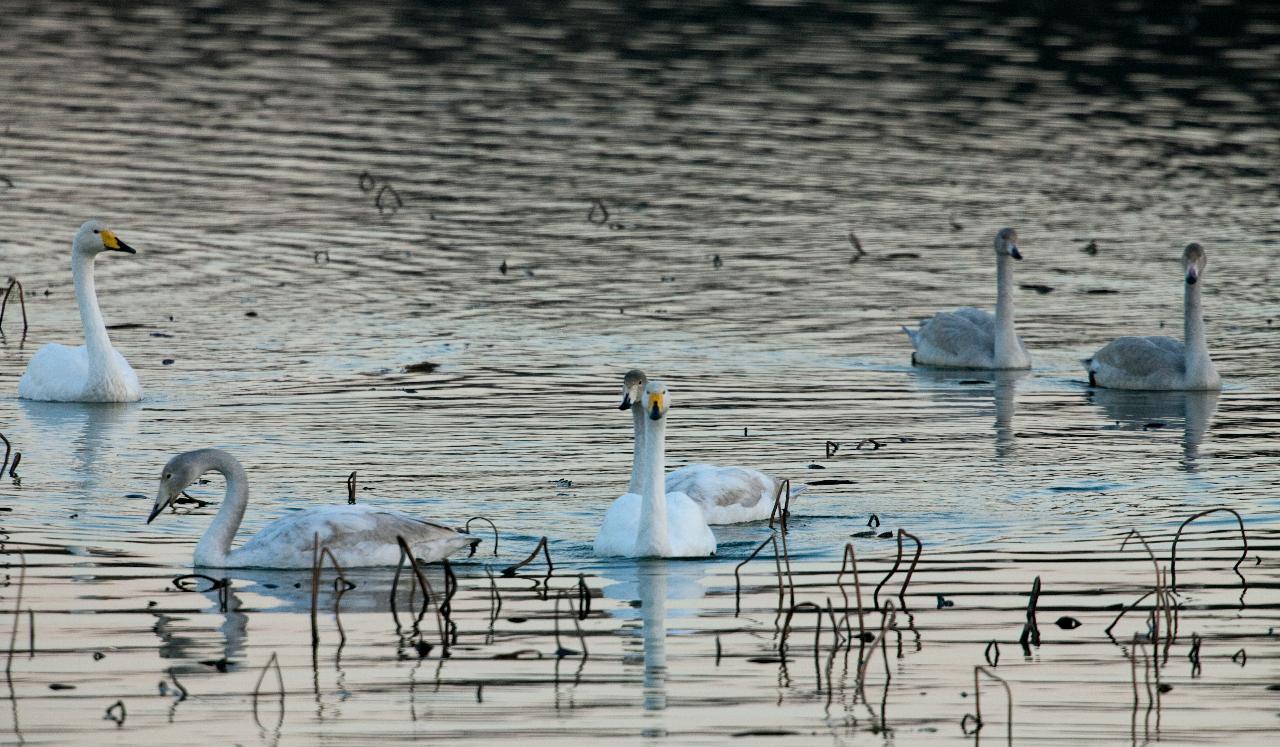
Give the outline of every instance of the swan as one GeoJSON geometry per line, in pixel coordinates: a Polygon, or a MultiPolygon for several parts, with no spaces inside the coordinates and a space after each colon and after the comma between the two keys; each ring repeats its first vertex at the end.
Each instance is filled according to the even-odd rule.
{"type": "Polygon", "coordinates": [[[122,241],[99,220],[89,220],[80,227],[72,241],[72,271],[76,297],[85,336],[85,345],[74,348],[55,343],[46,344],[34,355],[19,382],[18,392],[20,399],[71,402],[133,402],[142,399],[142,389],[135,373],[123,356],[112,347],[96,296],[94,280],[94,263],[97,255],[107,251],[135,254],[135,250],[122,241]]]}
{"type": "Polygon", "coordinates": [[[1014,324],[1012,260],[1021,260],[1016,230],[1004,227],[996,234],[993,244],[997,257],[997,302],[995,315],[972,307],[964,307],[952,312],[941,312],[921,322],[918,331],[903,327],[915,350],[912,356],[913,365],[974,369],[1025,369],[1031,367],[1031,357],[1016,332],[1014,324]]]}
{"type": "Polygon", "coordinates": [[[668,493],[664,486],[665,418],[669,408],[668,388],[660,381],[647,381],[642,392],[643,411],[649,416],[641,418],[643,429],[632,472],[632,488],[640,492],[629,492],[615,499],[607,511],[594,543],[594,553],[601,556],[648,557],[707,557],[715,554],[716,540],[699,507],[690,497],[682,493],[668,493]]]}
{"type": "MultiPolygon", "coordinates": [[[[719,525],[757,521],[769,518],[772,513],[774,500],[782,481],[756,469],[741,467],[694,463],[680,467],[665,476],[664,485],[666,493],[685,493],[698,504],[708,524],[719,525]]],[[[640,401],[640,393],[648,379],[642,370],[633,369],[624,376],[623,397],[619,410],[632,410],[636,460],[641,450],[644,409],[640,401]]],[[[793,498],[807,491],[808,487],[801,485],[791,488],[789,497],[793,498]]],[[[634,469],[629,492],[639,493],[638,477],[634,469]]]]}
{"type": "Polygon", "coordinates": [[[1083,362],[1089,375],[1089,385],[1116,389],[1205,391],[1221,389],[1221,381],[1209,354],[1202,313],[1200,283],[1207,261],[1205,250],[1197,243],[1190,243],[1183,252],[1184,280],[1184,342],[1163,336],[1136,337],[1126,336],[1115,339],[1083,362]]]}
{"type": "Polygon", "coordinates": [[[217,471],[226,479],[225,500],[194,551],[194,564],[199,567],[220,568],[312,568],[316,534],[321,547],[329,549],[343,568],[398,565],[401,555],[396,537],[403,537],[420,561],[436,562],[464,547],[473,547],[481,541],[442,525],[417,518],[405,513],[363,505],[342,504],[304,509],[271,521],[238,549],[230,548],[248,503],[247,476],[243,467],[231,454],[218,449],[206,448],[175,455],[164,467],[155,504],[147,520],[148,525],[190,485],[206,472],[217,471]]]}

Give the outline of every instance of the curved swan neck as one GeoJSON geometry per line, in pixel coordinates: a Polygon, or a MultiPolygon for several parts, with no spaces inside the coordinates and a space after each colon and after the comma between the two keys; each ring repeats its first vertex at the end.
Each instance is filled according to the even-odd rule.
{"type": "Polygon", "coordinates": [[[634,403],[631,408],[633,423],[633,461],[628,492],[639,495],[644,495],[644,477],[641,470],[641,464],[643,452],[644,422],[644,414],[643,407],[638,403],[634,403]]]}
{"type": "Polygon", "coordinates": [[[1184,293],[1184,338],[1185,370],[1188,388],[1217,388],[1218,378],[1209,354],[1202,312],[1200,283],[1186,283],[1184,293]]]}
{"type": "Polygon", "coordinates": [[[671,554],[667,520],[664,479],[665,467],[665,417],[657,420],[642,417],[643,429],[642,459],[639,464],[643,490],[642,495],[641,524],[637,535],[636,550],[638,555],[649,556],[667,556],[671,554]]]}
{"type": "Polygon", "coordinates": [[[213,521],[198,544],[195,551],[195,565],[218,567],[224,564],[231,551],[231,544],[242,520],[248,501],[247,475],[241,464],[227,453],[214,449],[199,451],[199,475],[212,470],[218,472],[225,478],[226,486],[224,501],[213,521]]]}
{"type": "Polygon", "coordinates": [[[96,295],[94,272],[95,255],[72,250],[72,270],[76,297],[85,337],[86,349],[93,368],[101,368],[110,364],[112,347],[96,295]]]}
{"type": "Polygon", "coordinates": [[[1019,345],[1015,328],[1013,292],[1013,264],[1014,260],[1004,253],[1000,253],[997,258],[997,281],[996,326],[994,344],[994,362],[998,368],[1014,367],[1018,361],[1019,345]]]}

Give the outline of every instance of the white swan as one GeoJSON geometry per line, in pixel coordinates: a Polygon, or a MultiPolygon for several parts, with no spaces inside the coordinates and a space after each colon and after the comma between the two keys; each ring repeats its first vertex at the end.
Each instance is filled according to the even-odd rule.
{"type": "Polygon", "coordinates": [[[903,327],[915,349],[912,358],[913,365],[975,369],[1023,369],[1031,367],[1031,357],[1016,332],[1014,324],[1012,260],[1020,260],[1022,256],[1018,248],[1016,230],[1004,227],[996,235],[993,244],[997,257],[997,302],[995,315],[972,307],[964,307],[952,312],[941,312],[921,322],[918,331],[903,327]]]}
{"type": "Polygon", "coordinates": [[[142,389],[135,373],[123,356],[112,347],[95,293],[94,264],[96,256],[104,251],[118,251],[132,254],[136,251],[120,240],[98,220],[91,220],[81,225],[72,242],[72,271],[76,296],[85,337],[85,345],[74,348],[55,343],[45,344],[32,358],[18,385],[18,397],[32,400],[74,402],[132,402],[142,399],[142,389]]]}
{"type": "Polygon", "coordinates": [[[633,466],[631,486],[641,492],[629,492],[616,499],[609,508],[594,543],[594,552],[601,556],[651,557],[708,557],[716,552],[716,540],[698,505],[683,493],[668,493],[664,486],[665,419],[669,406],[666,386],[661,381],[649,381],[643,389],[644,412],[642,436],[633,466]]]}
{"type": "MultiPolygon", "coordinates": [[[[667,493],[685,493],[698,504],[708,524],[719,525],[757,521],[769,518],[773,510],[774,499],[781,484],[780,480],[753,468],[694,463],[680,467],[665,476],[664,487],[667,493]]],[[[641,401],[641,393],[647,378],[643,371],[634,368],[624,376],[623,397],[619,410],[632,409],[637,457],[642,447],[644,411],[641,401]]],[[[795,497],[807,491],[807,486],[800,485],[790,488],[790,497],[795,497]]],[[[639,493],[638,479],[634,469],[629,493],[639,493]]]]}
{"type": "Polygon", "coordinates": [[[1202,313],[1200,283],[1207,261],[1205,250],[1198,243],[1190,243],[1183,252],[1185,286],[1184,295],[1184,343],[1169,337],[1159,336],[1142,337],[1128,336],[1115,339],[1084,362],[1091,386],[1136,390],[1217,390],[1221,388],[1221,381],[1209,354],[1202,313]]]}
{"type": "Polygon", "coordinates": [[[478,544],[480,540],[435,523],[422,520],[405,513],[362,505],[341,504],[304,509],[274,520],[237,549],[230,548],[248,503],[247,475],[238,461],[229,453],[216,449],[201,449],[173,456],[163,469],[156,501],[146,523],[150,523],[190,485],[206,472],[215,471],[223,475],[226,482],[225,500],[194,551],[194,564],[199,567],[220,568],[312,568],[316,534],[322,548],[328,548],[343,568],[397,565],[402,555],[396,537],[403,537],[420,561],[436,562],[462,548],[478,544]]]}

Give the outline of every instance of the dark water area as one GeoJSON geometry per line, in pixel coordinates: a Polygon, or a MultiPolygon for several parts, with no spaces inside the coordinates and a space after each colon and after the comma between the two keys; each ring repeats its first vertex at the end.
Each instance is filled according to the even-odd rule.
{"type": "MultiPolygon", "coordinates": [[[[18,481],[0,475],[0,514],[9,580],[0,608],[34,610],[36,653],[26,658],[26,615],[16,615],[10,719],[18,740],[162,742],[214,725],[233,742],[445,737],[701,742],[829,739],[832,743],[972,740],[959,726],[988,640],[1001,640],[1023,739],[1264,743],[1277,722],[1265,686],[1279,681],[1271,658],[1280,380],[1280,250],[1280,6],[1270,3],[326,3],[2,4],[0,16],[0,275],[22,280],[30,329],[25,338],[11,298],[0,334],[0,430],[22,454],[18,481]],[[227,612],[216,595],[169,592],[216,506],[143,524],[167,457],[205,445],[229,449],[248,467],[252,498],[241,537],[292,508],[346,500],[345,476],[357,469],[361,499],[456,524],[481,514],[501,529],[500,556],[459,560],[458,649],[447,659],[393,629],[378,577],[363,578],[342,604],[347,644],[311,655],[308,580],[236,575],[227,612]],[[630,470],[630,420],[615,409],[622,372],[637,365],[671,386],[667,463],[745,464],[810,485],[789,522],[786,554],[810,574],[795,599],[845,612],[837,573],[846,541],[866,555],[864,594],[893,566],[894,540],[860,537],[871,515],[924,541],[921,570],[904,596],[915,618],[867,611],[867,625],[893,635],[889,685],[858,695],[859,650],[820,630],[815,679],[813,613],[799,614],[804,649],[780,669],[781,625],[770,549],[747,566],[746,616],[733,617],[734,567],[772,533],[761,523],[717,528],[719,558],[709,563],[641,564],[593,559],[590,541],[630,470]],[[54,405],[17,400],[17,379],[42,343],[82,341],[66,253],[75,227],[97,215],[140,252],[99,259],[97,289],[114,344],[136,368],[147,396],[135,406],[54,405]],[[1204,297],[1209,346],[1225,386],[1219,395],[1091,390],[1079,361],[1119,334],[1182,336],[1181,249],[1191,240],[1208,250],[1204,297]],[[993,234],[1015,225],[1025,259],[1016,267],[1018,328],[1035,361],[1029,373],[914,369],[902,327],[945,308],[994,305],[993,234]],[[1174,530],[1190,515],[1222,505],[1239,511],[1251,536],[1241,595],[1234,518],[1222,511],[1196,521],[1197,586],[1170,596],[1187,617],[1164,664],[1151,665],[1150,597],[1113,644],[1102,628],[1153,584],[1150,559],[1120,541],[1136,527],[1168,567],[1174,530]],[[1036,574],[1054,611],[1083,621],[1024,658],[1016,643],[1036,574]],[[559,574],[550,582],[498,581],[512,608],[494,616],[488,574],[522,558],[545,535],[559,574]],[[281,728],[258,728],[248,694],[274,651],[289,691],[281,728]],[[1147,725],[1147,677],[1186,659],[1193,629],[1207,647],[1202,675],[1182,671],[1147,725]],[[565,643],[578,572],[596,597],[582,623],[590,657],[555,657],[565,643]],[[175,673],[193,694],[174,710],[154,683],[175,673]],[[17,550],[30,564],[21,606],[13,588],[17,550]],[[101,716],[118,698],[131,714],[121,727],[101,716]],[[854,659],[826,669],[828,650],[854,659]]],[[[336,634],[330,599],[322,602],[322,633],[336,634]]],[[[218,501],[218,480],[193,493],[218,501]]]]}

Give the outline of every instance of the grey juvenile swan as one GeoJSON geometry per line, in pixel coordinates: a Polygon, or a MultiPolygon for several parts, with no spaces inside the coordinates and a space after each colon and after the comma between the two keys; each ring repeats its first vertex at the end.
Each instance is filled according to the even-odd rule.
{"type": "Polygon", "coordinates": [[[915,349],[912,358],[913,365],[970,369],[1025,369],[1031,367],[1031,357],[1016,332],[1014,324],[1012,261],[1022,259],[1015,229],[1003,228],[996,234],[993,245],[997,258],[997,302],[995,315],[973,307],[964,307],[952,312],[940,312],[921,322],[918,331],[903,327],[915,349]]]}
{"type": "Polygon", "coordinates": [[[1126,336],[1115,339],[1083,362],[1088,373],[1090,385],[1118,389],[1143,390],[1219,390],[1222,383],[1209,355],[1201,304],[1201,286],[1207,260],[1205,250],[1197,243],[1190,243],[1183,252],[1184,282],[1184,343],[1167,336],[1126,336]]]}
{"type": "Polygon", "coordinates": [[[328,548],[342,567],[394,566],[401,560],[397,537],[403,537],[420,561],[436,562],[465,547],[473,547],[481,541],[443,525],[420,519],[402,512],[361,505],[340,504],[303,509],[271,521],[239,548],[230,547],[243,517],[248,501],[247,475],[239,462],[229,453],[216,449],[201,449],[173,456],[163,469],[156,501],[146,523],[150,523],[190,485],[206,472],[217,471],[226,479],[226,496],[218,512],[194,551],[195,566],[214,568],[311,568],[317,534],[321,548],[328,548]]]}

